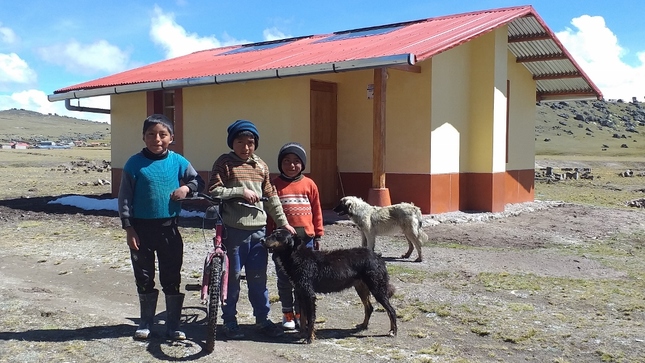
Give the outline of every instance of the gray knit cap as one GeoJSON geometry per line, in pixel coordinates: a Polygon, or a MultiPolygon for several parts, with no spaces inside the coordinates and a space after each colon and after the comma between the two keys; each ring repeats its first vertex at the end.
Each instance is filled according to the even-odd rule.
{"type": "Polygon", "coordinates": [[[278,168],[281,173],[284,174],[282,168],[281,164],[284,157],[288,154],[295,154],[300,160],[302,164],[302,170],[304,171],[306,164],[306,152],[304,148],[301,144],[294,142],[290,142],[281,147],[278,157],[278,168]]]}

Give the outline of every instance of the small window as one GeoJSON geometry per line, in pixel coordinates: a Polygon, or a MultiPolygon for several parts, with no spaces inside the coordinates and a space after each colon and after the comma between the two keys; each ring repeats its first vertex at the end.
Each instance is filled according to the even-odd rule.
{"type": "Polygon", "coordinates": [[[174,98],[175,94],[174,90],[164,90],[163,93],[163,101],[162,105],[163,109],[163,114],[171,120],[174,125],[175,119],[175,100],[174,98]]]}
{"type": "Polygon", "coordinates": [[[382,27],[374,28],[370,28],[360,29],[342,32],[338,32],[328,37],[316,41],[316,43],[336,41],[341,40],[378,35],[386,34],[393,31],[397,30],[403,27],[402,25],[400,26],[382,27]]]}

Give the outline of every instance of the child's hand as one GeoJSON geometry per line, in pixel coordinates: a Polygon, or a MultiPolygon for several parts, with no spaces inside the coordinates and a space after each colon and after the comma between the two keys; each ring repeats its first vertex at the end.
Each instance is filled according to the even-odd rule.
{"type": "Polygon", "coordinates": [[[126,241],[130,249],[135,250],[139,250],[139,246],[140,244],[139,240],[138,235],[132,226],[128,228],[126,228],[126,241]]]}
{"type": "Polygon", "coordinates": [[[280,228],[288,230],[292,235],[296,235],[297,233],[295,229],[295,228],[288,224],[285,225],[281,227],[280,228]]]}
{"type": "Polygon", "coordinates": [[[243,194],[243,198],[248,202],[252,204],[259,202],[260,198],[254,191],[245,188],[243,194]]]}
{"type": "Polygon", "coordinates": [[[190,190],[187,186],[181,186],[173,191],[170,196],[171,200],[177,200],[185,198],[190,190]]]}
{"type": "Polygon", "coordinates": [[[317,251],[320,250],[320,245],[321,237],[319,236],[315,236],[313,240],[313,249],[317,251]]]}

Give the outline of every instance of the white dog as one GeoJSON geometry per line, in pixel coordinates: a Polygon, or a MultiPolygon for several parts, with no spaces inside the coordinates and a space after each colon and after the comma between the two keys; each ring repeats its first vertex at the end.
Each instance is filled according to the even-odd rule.
{"type": "Polygon", "coordinates": [[[416,248],[418,256],[416,262],[422,261],[422,244],[428,240],[428,236],[422,229],[422,218],[421,209],[410,203],[401,203],[384,207],[373,206],[358,197],[352,196],[342,197],[339,204],[333,210],[339,215],[348,215],[353,222],[357,225],[362,234],[362,245],[374,250],[375,243],[377,235],[386,235],[394,233],[401,230],[409,243],[408,250],[401,258],[409,258],[414,248],[416,248]]]}

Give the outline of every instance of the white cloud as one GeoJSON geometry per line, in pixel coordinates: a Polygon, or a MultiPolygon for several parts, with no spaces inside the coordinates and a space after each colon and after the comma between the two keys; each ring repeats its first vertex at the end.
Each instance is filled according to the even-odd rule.
{"type": "MultiPolygon", "coordinates": [[[[3,110],[12,108],[29,110],[45,114],[54,114],[89,120],[104,122],[109,122],[110,119],[108,114],[91,113],[66,110],[64,101],[56,102],[50,102],[47,98],[47,94],[39,90],[31,89],[7,95],[5,94],[0,94],[0,110],[3,110]]],[[[87,99],[82,99],[80,106],[86,107],[101,108],[109,109],[109,96],[103,96],[101,97],[95,97],[87,99]]],[[[72,105],[77,105],[73,100],[72,105]]]]}
{"type": "Polygon", "coordinates": [[[97,72],[104,73],[114,73],[122,71],[128,68],[129,54],[121,50],[117,47],[104,40],[100,40],[90,44],[82,44],[75,40],[71,40],[68,44],[59,44],[39,49],[38,52],[43,59],[53,64],[63,66],[69,71],[76,73],[80,73],[89,74],[97,72]]]}
{"type": "Polygon", "coordinates": [[[220,47],[222,43],[215,37],[200,37],[194,33],[189,33],[181,26],[176,23],[172,13],[164,13],[162,9],[155,5],[150,32],[153,42],[163,48],[167,59],[185,55],[196,51],[220,47]]]}
{"type": "Polygon", "coordinates": [[[264,30],[263,33],[264,40],[269,41],[284,39],[293,37],[290,35],[286,35],[278,29],[276,27],[272,27],[264,30]]]}
{"type": "Polygon", "coordinates": [[[557,37],[591,79],[600,89],[606,99],[621,98],[630,102],[632,97],[637,97],[641,102],[645,93],[645,52],[637,53],[640,64],[636,65],[628,65],[622,60],[629,51],[620,45],[616,36],[606,25],[603,17],[584,15],[574,19],[570,22],[576,29],[567,28],[563,31],[555,33],[557,37]]]}
{"type": "Polygon", "coordinates": [[[166,59],[174,58],[197,51],[229,45],[248,43],[248,41],[238,40],[225,35],[225,41],[220,41],[214,36],[201,37],[195,33],[189,33],[180,25],[176,23],[173,13],[164,13],[160,7],[155,6],[154,15],[151,21],[150,35],[154,43],[160,46],[164,49],[166,59]]]}
{"type": "Polygon", "coordinates": [[[36,81],[37,77],[36,72],[31,69],[28,64],[15,53],[5,54],[0,53],[0,85],[4,83],[13,83],[28,84],[36,81]]]}
{"type": "Polygon", "coordinates": [[[0,42],[8,44],[12,44],[17,42],[17,37],[13,30],[9,28],[0,26],[0,42]]]}

